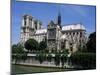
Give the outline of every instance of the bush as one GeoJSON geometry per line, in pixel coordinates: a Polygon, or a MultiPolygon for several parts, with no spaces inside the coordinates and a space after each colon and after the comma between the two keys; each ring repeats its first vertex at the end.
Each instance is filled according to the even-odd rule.
{"type": "Polygon", "coordinates": [[[52,59],[52,55],[50,54],[48,54],[47,59],[47,61],[51,62],[52,59]]]}
{"type": "Polygon", "coordinates": [[[62,69],[67,61],[67,54],[63,54],[61,57],[62,69]]]}
{"type": "Polygon", "coordinates": [[[35,59],[39,61],[41,65],[43,62],[44,60],[45,62],[46,58],[46,54],[42,53],[44,52],[39,52],[36,56],[36,58],[35,59]]]}
{"type": "Polygon", "coordinates": [[[60,65],[60,55],[61,54],[57,53],[55,55],[54,62],[55,60],[55,65],[58,66],[60,65]]]}
{"type": "Polygon", "coordinates": [[[23,46],[22,45],[18,43],[19,44],[12,45],[12,61],[15,60],[15,64],[19,62],[18,61],[22,60],[25,61],[27,57],[27,54],[24,50],[23,46]]]}
{"type": "Polygon", "coordinates": [[[38,59],[40,63],[41,65],[44,60],[44,57],[42,53],[41,52],[38,56],[38,59]]]}
{"type": "Polygon", "coordinates": [[[71,60],[73,65],[77,65],[79,67],[77,67],[78,69],[81,65],[82,69],[92,69],[96,68],[96,54],[94,53],[82,53],[78,52],[73,54],[72,53],[71,60]]]}

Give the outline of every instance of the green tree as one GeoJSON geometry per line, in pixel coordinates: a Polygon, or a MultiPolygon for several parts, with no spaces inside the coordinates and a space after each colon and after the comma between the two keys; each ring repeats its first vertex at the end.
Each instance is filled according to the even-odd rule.
{"type": "Polygon", "coordinates": [[[62,67],[62,69],[67,61],[67,54],[62,54],[61,59],[62,67]]]}
{"type": "Polygon", "coordinates": [[[55,55],[54,62],[55,60],[55,65],[58,66],[60,65],[60,53],[58,51],[55,55]]]}
{"type": "Polygon", "coordinates": [[[68,49],[63,49],[62,52],[61,57],[62,69],[67,61],[68,55],[68,52],[69,54],[68,49]]]}
{"type": "Polygon", "coordinates": [[[12,46],[12,52],[13,54],[16,53],[17,47],[17,45],[15,44],[13,45],[12,46]]]}
{"type": "Polygon", "coordinates": [[[27,58],[27,52],[24,52],[22,56],[23,63],[24,61],[25,63],[25,61],[27,58]]]}
{"type": "Polygon", "coordinates": [[[87,51],[90,52],[96,52],[96,32],[94,32],[90,34],[88,39],[89,39],[86,45],[87,47],[87,51]]]}
{"type": "Polygon", "coordinates": [[[45,50],[47,48],[47,44],[46,41],[41,41],[39,44],[39,50],[45,50]]]}
{"type": "Polygon", "coordinates": [[[41,52],[37,55],[37,58],[39,61],[41,65],[45,59],[45,55],[41,52]]]}
{"type": "Polygon", "coordinates": [[[51,62],[52,59],[52,55],[50,54],[48,54],[47,59],[47,61],[51,62]]]}
{"type": "Polygon", "coordinates": [[[13,45],[12,46],[12,59],[15,59],[15,64],[19,61],[23,59],[21,58],[25,55],[26,51],[25,53],[23,46],[20,44],[15,44],[13,45]]]}
{"type": "Polygon", "coordinates": [[[26,41],[24,45],[25,47],[28,51],[29,54],[30,51],[35,52],[36,52],[38,48],[38,42],[37,41],[33,39],[30,39],[26,41]]]}

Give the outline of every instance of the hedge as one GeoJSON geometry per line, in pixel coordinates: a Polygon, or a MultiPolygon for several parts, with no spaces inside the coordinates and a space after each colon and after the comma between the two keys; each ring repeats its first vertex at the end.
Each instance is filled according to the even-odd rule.
{"type": "Polygon", "coordinates": [[[96,67],[96,54],[94,53],[81,53],[80,52],[72,54],[71,59],[73,65],[77,65],[77,68],[80,68],[81,65],[81,69],[95,69],[96,67]]]}

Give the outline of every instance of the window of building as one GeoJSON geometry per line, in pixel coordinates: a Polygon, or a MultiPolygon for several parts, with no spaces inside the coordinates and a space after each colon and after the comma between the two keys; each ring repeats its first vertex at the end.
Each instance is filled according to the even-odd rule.
{"type": "Polygon", "coordinates": [[[73,37],[75,34],[75,32],[73,32],[73,37]]]}
{"type": "Polygon", "coordinates": [[[24,17],[24,24],[26,27],[26,17],[24,17]]]}
{"type": "Polygon", "coordinates": [[[80,32],[80,37],[82,37],[82,32],[80,32]]]}

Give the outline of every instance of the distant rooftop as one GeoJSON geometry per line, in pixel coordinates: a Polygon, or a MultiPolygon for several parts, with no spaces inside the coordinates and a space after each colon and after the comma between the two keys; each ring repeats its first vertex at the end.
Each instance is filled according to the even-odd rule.
{"type": "Polygon", "coordinates": [[[69,30],[81,30],[79,29],[84,30],[85,30],[85,27],[81,24],[68,24],[70,25],[62,26],[62,30],[64,31],[69,30]]]}
{"type": "Polygon", "coordinates": [[[47,29],[40,29],[35,31],[37,32],[34,34],[43,34],[47,33],[47,29]]]}
{"type": "MultiPolygon", "coordinates": [[[[86,30],[84,26],[81,24],[67,24],[69,25],[62,26],[62,31],[66,31],[69,30],[67,31],[72,30],[86,30]]],[[[40,29],[35,31],[37,32],[34,34],[43,34],[47,33],[47,29],[40,29]]],[[[64,37],[65,37],[65,36],[64,35],[64,37]]]]}

